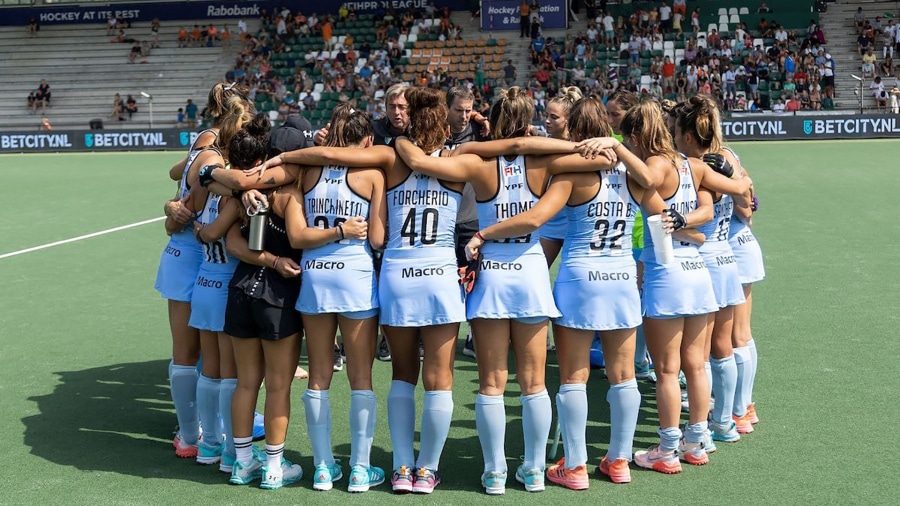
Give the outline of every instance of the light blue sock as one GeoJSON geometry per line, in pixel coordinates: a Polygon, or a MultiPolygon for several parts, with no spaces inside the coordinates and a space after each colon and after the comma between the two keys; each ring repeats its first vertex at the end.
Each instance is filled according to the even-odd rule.
{"type": "Polygon", "coordinates": [[[734,415],[740,417],[745,415],[751,399],[751,388],[750,381],[752,362],[752,358],[748,346],[733,348],[737,372],[737,383],[732,410],[734,415]]]}
{"type": "Polygon", "coordinates": [[[633,452],[633,443],[641,401],[641,396],[636,379],[632,379],[609,387],[606,398],[610,408],[610,443],[607,458],[610,463],[618,459],[625,459],[630,462],[633,452]]]}
{"type": "Polygon", "coordinates": [[[546,456],[547,442],[552,422],[552,404],[546,389],[538,393],[519,397],[522,405],[522,420],[524,440],[524,458],[523,467],[526,470],[536,469],[545,470],[546,456]]]}
{"type": "Polygon", "coordinates": [[[658,429],[658,434],[660,437],[660,448],[662,451],[671,452],[677,450],[683,432],[677,427],[669,427],[664,429],[662,428],[658,429]]]}
{"type": "Polygon", "coordinates": [[[722,426],[727,426],[731,421],[732,409],[737,381],[737,370],[734,355],[731,355],[725,358],[719,359],[712,358],[710,361],[713,379],[713,394],[715,398],[715,403],[713,409],[712,420],[722,426]]]}
{"type": "Polygon", "coordinates": [[[394,379],[387,397],[387,404],[388,420],[393,452],[393,470],[399,469],[402,465],[411,470],[415,462],[413,444],[415,433],[415,385],[394,379]]]}
{"type": "Polygon", "coordinates": [[[222,433],[219,415],[219,397],[220,379],[210,378],[201,374],[197,382],[197,406],[199,413],[200,421],[203,431],[202,437],[203,443],[209,447],[215,447],[222,443],[222,433]]]}
{"type": "Polygon", "coordinates": [[[714,397],[713,386],[713,379],[710,361],[706,361],[704,364],[706,376],[707,376],[708,384],[710,389],[710,393],[711,397],[714,397]]]}
{"type": "Polygon", "coordinates": [[[701,442],[703,441],[708,430],[708,421],[703,421],[695,424],[687,424],[684,433],[684,438],[686,442],[695,443],[701,442]]]}
{"type": "Polygon", "coordinates": [[[235,456],[232,416],[231,410],[233,394],[237,384],[237,378],[223,378],[220,383],[219,396],[219,408],[224,427],[225,437],[225,445],[224,454],[231,456],[235,456]]]}
{"type": "Polygon", "coordinates": [[[173,403],[175,407],[180,433],[185,443],[194,444],[199,440],[199,416],[196,402],[197,396],[198,373],[194,366],[173,365],[170,377],[170,386],[173,403]]]}
{"type": "Polygon", "coordinates": [[[376,396],[372,390],[351,390],[350,421],[351,444],[350,467],[358,465],[368,468],[370,464],[371,449],[374,438],[374,432],[377,410],[376,396]]]}
{"type": "Polygon", "coordinates": [[[586,435],[586,428],[588,409],[588,401],[586,393],[586,384],[578,383],[574,384],[562,384],[556,396],[556,403],[562,438],[564,447],[565,463],[567,469],[572,469],[587,463],[586,435]]]}
{"type": "Polygon", "coordinates": [[[475,403],[476,427],[483,454],[485,472],[500,472],[504,473],[508,471],[505,453],[506,412],[503,395],[491,396],[477,394],[475,403]]]}
{"type": "Polygon", "coordinates": [[[749,400],[751,404],[753,401],[752,397],[755,386],[755,378],[757,373],[758,367],[758,360],[757,349],[755,344],[755,340],[751,337],[747,345],[750,351],[752,359],[750,383],[750,396],[749,400]]]}
{"type": "Polygon", "coordinates": [[[643,326],[639,325],[636,332],[636,343],[634,360],[635,364],[640,364],[648,360],[648,352],[643,326]]]}
{"type": "Polygon", "coordinates": [[[306,416],[307,430],[313,452],[314,465],[324,464],[330,466],[334,465],[334,460],[331,443],[331,433],[332,429],[330,400],[328,390],[313,390],[307,389],[303,396],[306,416]]]}
{"type": "Polygon", "coordinates": [[[442,452],[449,433],[454,407],[452,391],[426,391],[424,395],[424,402],[420,434],[420,449],[416,467],[437,470],[442,452]]]}

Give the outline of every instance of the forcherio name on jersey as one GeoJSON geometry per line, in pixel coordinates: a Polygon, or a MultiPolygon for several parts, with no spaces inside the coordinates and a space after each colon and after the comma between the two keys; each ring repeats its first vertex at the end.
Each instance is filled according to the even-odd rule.
{"type": "Polygon", "coordinates": [[[167,146],[167,143],[162,132],[129,132],[125,133],[91,133],[85,134],[85,144],[87,148],[112,147],[152,147],[167,146]]]}
{"type": "Polygon", "coordinates": [[[4,134],[0,136],[0,149],[29,149],[52,148],[71,148],[72,146],[68,134],[4,134]]]}

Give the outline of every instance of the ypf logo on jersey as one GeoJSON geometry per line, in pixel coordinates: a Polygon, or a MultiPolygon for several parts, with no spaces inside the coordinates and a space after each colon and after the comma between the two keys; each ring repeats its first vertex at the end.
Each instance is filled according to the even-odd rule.
{"type": "Polygon", "coordinates": [[[813,129],[813,121],[811,120],[804,120],[803,124],[803,128],[804,134],[809,135],[812,133],[813,129]]]}

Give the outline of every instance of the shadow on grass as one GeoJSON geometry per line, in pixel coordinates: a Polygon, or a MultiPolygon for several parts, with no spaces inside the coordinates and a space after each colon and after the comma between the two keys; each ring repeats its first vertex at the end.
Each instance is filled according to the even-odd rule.
{"type": "Polygon", "coordinates": [[[168,359],[146,362],[118,364],[77,371],[56,372],[60,382],[50,394],[30,398],[37,406],[39,414],[22,419],[25,426],[24,443],[30,447],[32,454],[54,463],[86,471],[107,472],[151,478],[174,478],[206,484],[220,485],[228,479],[218,471],[218,466],[200,466],[192,459],[176,459],[172,446],[173,430],[176,424],[167,377],[168,359]]]}

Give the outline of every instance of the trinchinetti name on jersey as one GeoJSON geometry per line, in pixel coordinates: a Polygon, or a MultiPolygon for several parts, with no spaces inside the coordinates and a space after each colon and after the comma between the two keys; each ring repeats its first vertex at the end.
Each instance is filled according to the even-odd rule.
{"type": "Polygon", "coordinates": [[[363,216],[366,214],[363,208],[363,203],[349,200],[337,200],[329,198],[306,198],[306,212],[309,214],[328,214],[342,216],[363,216]]]}

